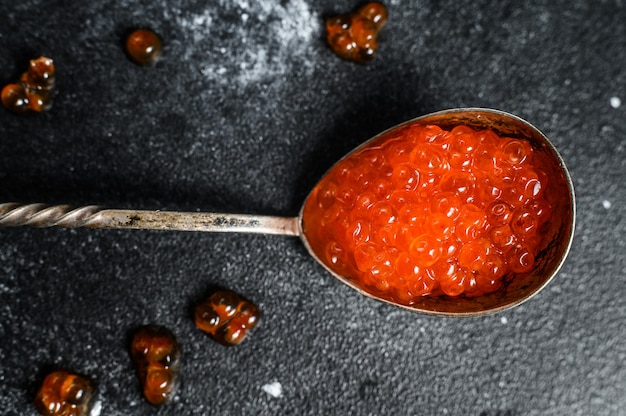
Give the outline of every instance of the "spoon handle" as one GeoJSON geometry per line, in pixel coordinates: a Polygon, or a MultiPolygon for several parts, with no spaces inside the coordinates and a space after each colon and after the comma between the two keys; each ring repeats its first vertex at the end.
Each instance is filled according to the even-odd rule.
{"type": "Polygon", "coordinates": [[[220,232],[234,232],[299,236],[298,217],[283,217],[217,213],[108,209],[98,206],[75,207],[68,205],[27,204],[11,203],[0,203],[0,226],[8,226],[59,227],[72,228],[84,227],[96,229],[135,229],[185,231],[220,232]]]}

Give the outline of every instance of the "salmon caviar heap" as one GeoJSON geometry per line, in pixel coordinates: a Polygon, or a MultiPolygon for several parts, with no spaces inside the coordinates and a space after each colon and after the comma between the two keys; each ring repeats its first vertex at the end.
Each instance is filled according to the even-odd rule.
{"type": "Polygon", "coordinates": [[[412,305],[423,296],[478,296],[499,290],[507,276],[528,272],[533,268],[542,240],[542,230],[551,218],[552,208],[544,196],[549,176],[541,169],[540,156],[526,140],[499,136],[491,130],[476,131],[466,126],[457,126],[448,131],[434,125],[409,124],[377,139],[338,162],[313,190],[303,209],[303,231],[313,251],[327,267],[371,294],[403,305],[412,305]]]}
{"type": "Polygon", "coordinates": [[[227,346],[231,346],[239,344],[246,336],[249,331],[256,326],[260,317],[260,313],[257,307],[247,300],[232,291],[226,290],[218,290],[202,303],[195,308],[195,323],[198,328],[220,343],[227,346]]]}
{"type": "Polygon", "coordinates": [[[377,37],[379,32],[383,27],[387,20],[387,10],[383,4],[376,2],[371,2],[364,5],[352,13],[335,16],[327,19],[326,22],[327,40],[331,48],[336,54],[342,58],[360,63],[365,63],[373,59],[377,50],[377,37]]]}
{"type": "Polygon", "coordinates": [[[55,86],[55,67],[52,59],[43,56],[36,59],[31,60],[28,70],[22,74],[18,83],[8,84],[3,88],[0,94],[4,107],[9,110],[16,113],[21,114],[47,111],[51,109],[56,91],[55,86]]]}
{"type": "Polygon", "coordinates": [[[131,356],[137,368],[137,372],[143,388],[144,398],[153,405],[161,405],[170,400],[176,391],[178,375],[180,368],[180,361],[181,349],[173,334],[166,328],[154,325],[149,325],[139,329],[134,335],[131,346],[131,356]]]}
{"type": "Polygon", "coordinates": [[[162,54],[162,41],[159,35],[148,29],[137,29],[128,36],[126,40],[126,51],[129,57],[136,63],[143,66],[147,66],[155,64],[160,58],[162,54]]]}
{"type": "Polygon", "coordinates": [[[40,414],[50,416],[80,416],[87,415],[90,408],[90,403],[94,393],[94,388],[90,381],[78,375],[68,371],[62,370],[58,370],[47,375],[42,384],[35,398],[35,407],[40,414]]]}

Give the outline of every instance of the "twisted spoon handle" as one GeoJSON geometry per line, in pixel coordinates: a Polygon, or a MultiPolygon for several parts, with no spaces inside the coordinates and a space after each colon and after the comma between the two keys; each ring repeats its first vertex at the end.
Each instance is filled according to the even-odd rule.
{"type": "Polygon", "coordinates": [[[84,227],[98,229],[137,229],[183,231],[222,232],[235,232],[299,236],[298,217],[284,217],[215,213],[135,210],[107,209],[97,206],[74,207],[67,205],[61,205],[2,203],[0,207],[0,226],[64,227],[69,228],[84,227]]]}

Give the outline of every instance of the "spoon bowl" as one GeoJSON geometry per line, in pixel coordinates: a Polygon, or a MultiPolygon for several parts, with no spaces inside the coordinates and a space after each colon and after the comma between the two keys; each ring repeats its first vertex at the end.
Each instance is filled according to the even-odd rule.
{"type": "Polygon", "coordinates": [[[298,236],[310,254],[332,275],[345,284],[362,294],[412,311],[432,315],[456,317],[480,316],[508,309],[520,304],[535,295],[553,279],[563,264],[571,246],[575,227],[575,197],[571,178],[563,160],[554,146],[536,127],[518,117],[498,110],[477,108],[447,110],[418,117],[384,131],[356,148],[331,168],[306,198],[298,217],[280,217],[236,214],[109,209],[98,206],[75,207],[63,205],[0,203],[0,226],[18,226],[115,229],[137,229],[218,232],[239,232],[298,236]],[[416,126],[436,126],[447,131],[459,126],[465,126],[477,131],[489,129],[501,137],[526,140],[541,162],[543,170],[549,179],[542,195],[552,208],[552,217],[541,229],[541,238],[532,269],[517,273],[509,273],[502,278],[502,286],[495,292],[476,296],[431,294],[418,297],[407,303],[397,302],[392,298],[370,288],[364,288],[352,275],[340,273],[324,253],[308,213],[316,203],[315,197],[318,187],[341,162],[367,148],[376,148],[393,139],[404,130],[416,126]]]}
{"type": "Polygon", "coordinates": [[[299,215],[299,234],[304,244],[313,257],[338,279],[364,295],[414,311],[433,315],[454,316],[478,316],[496,312],[511,308],[531,298],[547,285],[554,277],[564,262],[572,243],[575,223],[575,197],[571,178],[563,160],[554,146],[544,134],[531,124],[518,117],[498,110],[474,108],[445,110],[415,118],[385,131],[362,144],[335,164],[328,172],[332,172],[337,165],[351,155],[364,149],[378,147],[397,136],[397,132],[407,127],[434,125],[446,130],[459,126],[466,126],[478,131],[488,129],[503,137],[527,140],[542,161],[542,167],[549,178],[548,185],[544,192],[544,197],[552,207],[552,217],[542,230],[542,241],[538,248],[533,269],[524,273],[512,273],[504,277],[502,287],[495,292],[473,297],[467,296],[427,295],[419,297],[410,304],[403,304],[381,295],[379,291],[365,288],[349,276],[338,273],[335,266],[320,252],[324,251],[315,240],[315,232],[307,228],[307,207],[314,205],[315,189],[308,196],[299,215]]]}

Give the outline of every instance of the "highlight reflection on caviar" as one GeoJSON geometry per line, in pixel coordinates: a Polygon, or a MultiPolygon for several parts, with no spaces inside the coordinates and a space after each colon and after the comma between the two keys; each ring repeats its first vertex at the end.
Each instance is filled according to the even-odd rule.
{"type": "Polygon", "coordinates": [[[338,162],[313,190],[304,207],[302,223],[304,234],[314,253],[329,268],[375,296],[406,305],[414,303],[422,296],[478,296],[499,290],[505,277],[532,270],[537,252],[542,243],[541,229],[551,218],[552,208],[544,197],[549,175],[542,169],[541,159],[528,141],[498,135],[490,130],[476,131],[466,126],[457,126],[449,131],[433,125],[409,124],[390,132],[338,162]]]}

